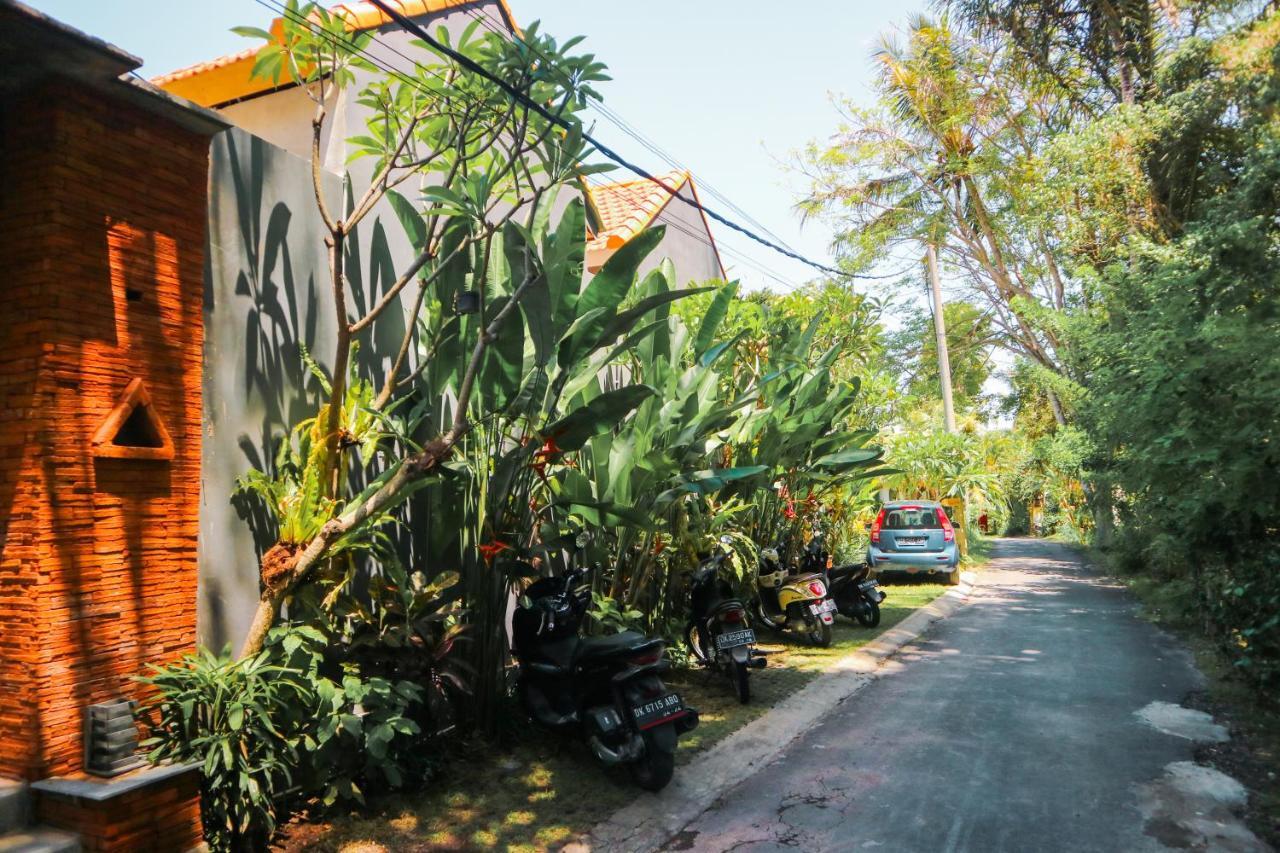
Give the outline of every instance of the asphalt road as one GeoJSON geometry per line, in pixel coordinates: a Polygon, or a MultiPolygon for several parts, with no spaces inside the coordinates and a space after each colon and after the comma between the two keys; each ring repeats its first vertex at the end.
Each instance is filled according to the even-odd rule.
{"type": "Polygon", "coordinates": [[[829,718],[793,742],[778,758],[734,787],[669,843],[668,850],[803,851],[1139,851],[1194,847],[1143,812],[1143,793],[1173,762],[1191,761],[1194,742],[1156,729],[1135,715],[1153,702],[1177,703],[1201,682],[1188,654],[1170,637],[1135,617],[1135,604],[1125,590],[1088,572],[1066,548],[1039,540],[1000,540],[972,602],[900,652],[883,676],[839,705],[829,718]]]}

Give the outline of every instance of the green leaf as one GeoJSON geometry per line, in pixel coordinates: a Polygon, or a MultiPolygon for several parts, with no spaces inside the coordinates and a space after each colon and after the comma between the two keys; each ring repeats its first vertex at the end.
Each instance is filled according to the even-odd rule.
{"type": "MultiPolygon", "coordinates": [[[[498,327],[495,339],[486,346],[480,372],[475,389],[483,411],[490,412],[505,408],[519,393],[523,371],[524,341],[524,328],[521,311],[513,309],[498,327]]],[[[491,317],[499,314],[511,299],[504,296],[496,299],[487,307],[486,314],[491,317]]]]}
{"type": "Polygon", "coordinates": [[[838,467],[877,460],[883,455],[883,451],[878,448],[865,448],[863,449],[855,449],[826,455],[814,461],[814,466],[829,467],[838,467]]]}
{"type": "Polygon", "coordinates": [[[645,258],[661,241],[665,235],[665,226],[656,226],[647,229],[634,237],[613,253],[600,270],[592,278],[582,292],[575,307],[575,316],[580,318],[595,308],[605,307],[616,311],[634,282],[638,268],[645,258]]]}
{"type": "Polygon", "coordinates": [[[425,249],[426,237],[426,225],[420,212],[401,194],[393,189],[387,189],[386,195],[394,211],[413,247],[415,252],[421,253],[425,249]]]}
{"type": "Polygon", "coordinates": [[[720,326],[728,314],[730,306],[736,295],[737,287],[737,282],[733,282],[720,288],[711,302],[694,338],[693,345],[693,351],[695,355],[700,357],[711,345],[720,326]]]}
{"type": "Polygon", "coordinates": [[[553,440],[562,451],[571,451],[581,449],[591,437],[614,428],[624,420],[626,416],[644,401],[657,392],[647,385],[632,385],[604,393],[546,428],[544,435],[553,440]]]}
{"type": "Polygon", "coordinates": [[[610,344],[619,337],[630,332],[640,320],[660,307],[685,298],[707,292],[713,289],[708,287],[666,291],[643,298],[632,307],[616,315],[607,323],[594,346],[600,346],[610,344]]]}
{"type": "Polygon", "coordinates": [[[275,42],[275,38],[271,33],[264,29],[248,26],[237,26],[231,28],[231,32],[241,36],[252,38],[258,38],[270,42],[275,42]]]}

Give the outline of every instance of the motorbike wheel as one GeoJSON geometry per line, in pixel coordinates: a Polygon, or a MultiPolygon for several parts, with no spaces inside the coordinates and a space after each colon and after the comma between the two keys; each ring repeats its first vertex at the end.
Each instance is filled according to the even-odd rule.
{"type": "Polygon", "coordinates": [[[750,700],[750,671],[745,663],[737,662],[733,662],[733,679],[739,701],[742,704],[747,704],[750,700]]]}
{"type": "Polygon", "coordinates": [[[690,625],[686,631],[685,640],[687,646],[694,657],[701,666],[710,666],[713,661],[703,637],[696,626],[690,625]]]}
{"type": "Polygon", "coordinates": [[[880,624],[881,618],[881,612],[878,602],[870,600],[864,600],[861,607],[855,611],[855,618],[858,623],[865,627],[872,628],[876,627],[880,624]]]}
{"type": "Polygon", "coordinates": [[[831,646],[833,638],[832,625],[818,618],[810,616],[806,621],[807,638],[812,645],[824,648],[831,646]]]}
{"type": "Polygon", "coordinates": [[[754,609],[759,622],[771,631],[778,632],[782,630],[784,626],[773,620],[766,614],[763,605],[761,601],[758,600],[754,602],[754,609]]]}
{"type": "Polygon", "coordinates": [[[664,788],[670,781],[674,773],[674,750],[677,739],[673,723],[667,723],[642,733],[645,744],[644,754],[636,761],[628,765],[632,780],[644,790],[655,792],[664,788]]]}

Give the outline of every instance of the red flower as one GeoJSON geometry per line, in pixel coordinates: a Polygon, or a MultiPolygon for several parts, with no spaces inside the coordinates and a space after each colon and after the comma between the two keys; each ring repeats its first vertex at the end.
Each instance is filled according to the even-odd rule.
{"type": "Polygon", "coordinates": [[[491,565],[494,558],[500,553],[505,550],[510,550],[511,546],[496,539],[488,543],[479,545],[478,548],[486,564],[491,565]]]}
{"type": "Polygon", "coordinates": [[[538,451],[533,455],[535,460],[532,464],[532,466],[539,477],[545,480],[545,471],[547,464],[555,461],[557,457],[561,456],[563,452],[556,444],[554,437],[548,437],[545,442],[542,449],[538,451]]]}

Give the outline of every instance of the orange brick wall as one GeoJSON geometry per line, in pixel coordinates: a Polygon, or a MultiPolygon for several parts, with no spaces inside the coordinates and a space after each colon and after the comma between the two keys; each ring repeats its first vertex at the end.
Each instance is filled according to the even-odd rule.
{"type": "Polygon", "coordinates": [[[130,679],[149,662],[165,662],[194,647],[201,413],[203,279],[208,141],[147,112],[66,86],[51,85],[4,109],[0,186],[0,258],[4,258],[5,279],[0,295],[0,528],[5,530],[0,566],[0,775],[35,779],[80,771],[84,706],[139,691],[130,679]],[[132,377],[141,377],[176,446],[172,461],[94,459],[89,440],[132,377]]]}

